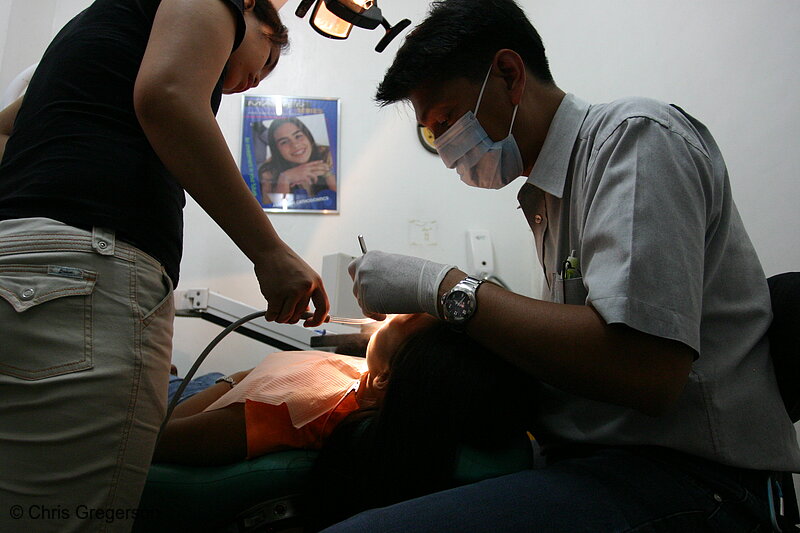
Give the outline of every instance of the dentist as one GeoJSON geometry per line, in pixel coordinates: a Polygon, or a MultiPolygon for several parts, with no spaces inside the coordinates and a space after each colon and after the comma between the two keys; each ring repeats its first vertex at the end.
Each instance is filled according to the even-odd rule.
{"type": "Polygon", "coordinates": [[[545,468],[502,477],[359,515],[330,531],[669,531],[749,531],[768,526],[767,471],[799,471],[800,449],[777,389],[765,335],[772,316],[765,275],[735,207],[723,158],[708,129],[680,108],[637,97],[595,106],[561,90],[553,80],[540,36],[513,0],[446,0],[435,3],[427,19],[408,36],[378,89],[379,103],[412,102],[419,123],[431,128],[441,158],[467,185],[495,190],[525,176],[517,197],[533,233],[546,280],[543,299],[529,298],[470,277],[456,267],[373,250],[351,263],[354,291],[363,310],[373,316],[424,311],[452,324],[542,382],[537,438],[549,463],[545,468]]]}

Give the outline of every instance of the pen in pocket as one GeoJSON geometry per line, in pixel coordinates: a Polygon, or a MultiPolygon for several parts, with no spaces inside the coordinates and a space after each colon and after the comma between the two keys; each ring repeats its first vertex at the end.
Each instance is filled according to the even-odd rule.
{"type": "Polygon", "coordinates": [[[579,261],[576,255],[576,251],[572,250],[570,254],[564,261],[562,264],[562,279],[570,279],[577,278],[582,276],[579,266],[579,261]]]}

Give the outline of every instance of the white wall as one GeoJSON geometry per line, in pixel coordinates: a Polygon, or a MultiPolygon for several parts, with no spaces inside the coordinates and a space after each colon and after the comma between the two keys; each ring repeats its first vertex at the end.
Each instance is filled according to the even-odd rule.
{"type": "MultiPolygon", "coordinates": [[[[555,79],[562,88],[594,103],[629,95],[645,95],[678,104],[705,123],[715,135],[729,164],[733,193],[768,275],[787,270],[800,270],[800,210],[796,205],[800,192],[800,1],[715,0],[706,2],[691,0],[620,0],[601,2],[594,0],[522,0],[522,4],[545,40],[555,79]]],[[[533,295],[542,282],[529,232],[515,201],[517,183],[500,192],[473,190],[461,185],[457,177],[417,143],[413,113],[408,107],[375,108],[371,99],[401,40],[379,55],[372,50],[381,33],[355,29],[347,42],[325,40],[292,14],[297,2],[291,1],[282,12],[292,36],[292,46],[275,73],[251,93],[341,98],[340,215],[287,214],[270,216],[284,240],[319,270],[323,255],[339,251],[357,254],[356,234],[365,234],[369,248],[424,256],[439,261],[465,265],[465,230],[472,228],[488,229],[494,239],[497,274],[519,293],[533,295]],[[436,246],[409,245],[409,220],[437,221],[436,246]]],[[[249,263],[191,200],[186,210],[186,242],[181,287],[205,286],[255,306],[264,305],[249,263]]],[[[21,69],[37,60],[54,34],[70,17],[89,4],[89,0],[0,0],[0,87],[4,87],[21,69]]],[[[176,322],[175,361],[182,371],[218,329],[190,318],[176,322]]],[[[228,371],[251,365],[264,353],[263,345],[232,337],[217,349],[206,368],[228,371]]],[[[241,96],[225,96],[218,119],[234,154],[239,154],[241,96]]],[[[382,8],[391,22],[405,16],[418,23],[427,9],[427,0],[383,1],[382,8]]]]}
{"type": "MultiPolygon", "coordinates": [[[[522,2],[545,40],[556,80],[562,88],[594,103],[629,95],[646,95],[677,103],[710,126],[727,158],[735,197],[768,274],[800,268],[800,247],[792,229],[800,226],[800,211],[792,204],[800,195],[800,96],[800,73],[796,66],[800,53],[800,3],[793,0],[772,2],[769,9],[755,1],[671,2],[624,0],[612,3],[583,0],[566,4],[556,1],[522,2]]],[[[251,93],[340,97],[342,109],[340,187],[341,211],[340,215],[272,215],[272,220],[282,237],[318,269],[322,255],[338,251],[357,253],[355,235],[365,233],[370,248],[420,255],[439,261],[465,265],[465,229],[490,229],[494,241],[497,274],[519,292],[533,296],[541,281],[530,235],[515,201],[517,183],[500,192],[476,191],[461,185],[456,176],[417,144],[413,112],[406,106],[378,109],[370,101],[400,42],[379,55],[372,50],[378,33],[355,30],[346,42],[322,40],[287,7],[284,16],[293,36],[292,48],[275,73],[251,93]],[[411,219],[437,220],[437,245],[423,247],[408,245],[408,226],[411,219]]],[[[195,205],[187,208],[186,255],[182,286],[206,285],[256,306],[262,303],[249,265],[215,226],[195,205]]],[[[239,143],[241,95],[226,97],[218,118],[235,154],[239,143]]],[[[424,0],[383,3],[385,14],[393,21],[404,16],[420,22],[428,5],[424,0]]],[[[184,352],[187,340],[200,340],[193,325],[178,324],[177,357],[197,353],[197,345],[184,352]]]]}
{"type": "MultiPolygon", "coordinates": [[[[631,95],[651,96],[679,105],[709,126],[726,156],[735,199],[768,275],[789,270],[800,270],[800,208],[800,99],[800,1],[714,0],[699,3],[695,0],[619,0],[600,2],[593,0],[524,0],[520,1],[545,41],[556,81],[564,89],[594,103],[631,95]]],[[[517,291],[531,296],[541,284],[541,274],[535,262],[532,240],[521,212],[515,209],[516,183],[499,192],[476,191],[461,185],[457,177],[417,143],[413,112],[403,105],[381,110],[372,105],[371,96],[401,41],[394,42],[382,55],[372,51],[380,33],[355,29],[347,42],[326,41],[293,15],[295,0],[281,11],[292,35],[292,47],[275,73],[251,93],[341,98],[340,215],[273,215],[271,219],[284,240],[319,270],[323,255],[340,251],[357,255],[356,234],[365,234],[369,248],[424,256],[434,260],[466,265],[465,231],[472,228],[489,229],[494,240],[497,275],[517,291]],[[409,245],[409,220],[437,221],[436,246],[409,245]]],[[[190,200],[186,210],[185,259],[182,265],[182,287],[207,287],[260,308],[263,303],[249,263],[207,216],[190,200]]],[[[4,88],[20,70],[37,61],[56,31],[90,0],[0,0],[0,88],[4,88]]],[[[212,355],[202,370],[232,371],[254,365],[266,351],[262,344],[232,335],[212,355]]],[[[219,328],[193,319],[177,319],[174,361],[183,373],[219,328]]],[[[240,138],[241,96],[224,97],[218,119],[234,154],[238,154],[240,138]]],[[[427,0],[383,1],[382,10],[393,23],[405,16],[419,23],[427,8],[427,0]]]]}

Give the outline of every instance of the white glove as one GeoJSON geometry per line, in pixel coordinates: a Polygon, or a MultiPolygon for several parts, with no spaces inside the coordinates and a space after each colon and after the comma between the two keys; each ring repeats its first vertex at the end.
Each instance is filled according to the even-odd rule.
{"type": "Polygon", "coordinates": [[[437,304],[439,287],[445,276],[454,266],[441,264],[415,257],[376,251],[370,251],[350,263],[348,270],[354,281],[353,292],[365,315],[374,317],[380,314],[392,314],[425,312],[438,317],[437,304]]]}

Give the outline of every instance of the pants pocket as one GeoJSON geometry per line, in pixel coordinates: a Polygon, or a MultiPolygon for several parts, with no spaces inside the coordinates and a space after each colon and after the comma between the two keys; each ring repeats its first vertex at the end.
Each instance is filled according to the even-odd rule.
{"type": "Polygon", "coordinates": [[[9,264],[0,266],[0,323],[3,331],[0,346],[0,373],[26,380],[38,380],[92,368],[92,295],[97,277],[96,272],[84,269],[55,265],[22,265],[9,264]]]}
{"type": "Polygon", "coordinates": [[[174,294],[171,280],[166,273],[162,273],[157,287],[154,281],[139,278],[139,292],[138,297],[141,315],[142,324],[146,329],[158,316],[171,313],[174,308],[174,294]]]}

